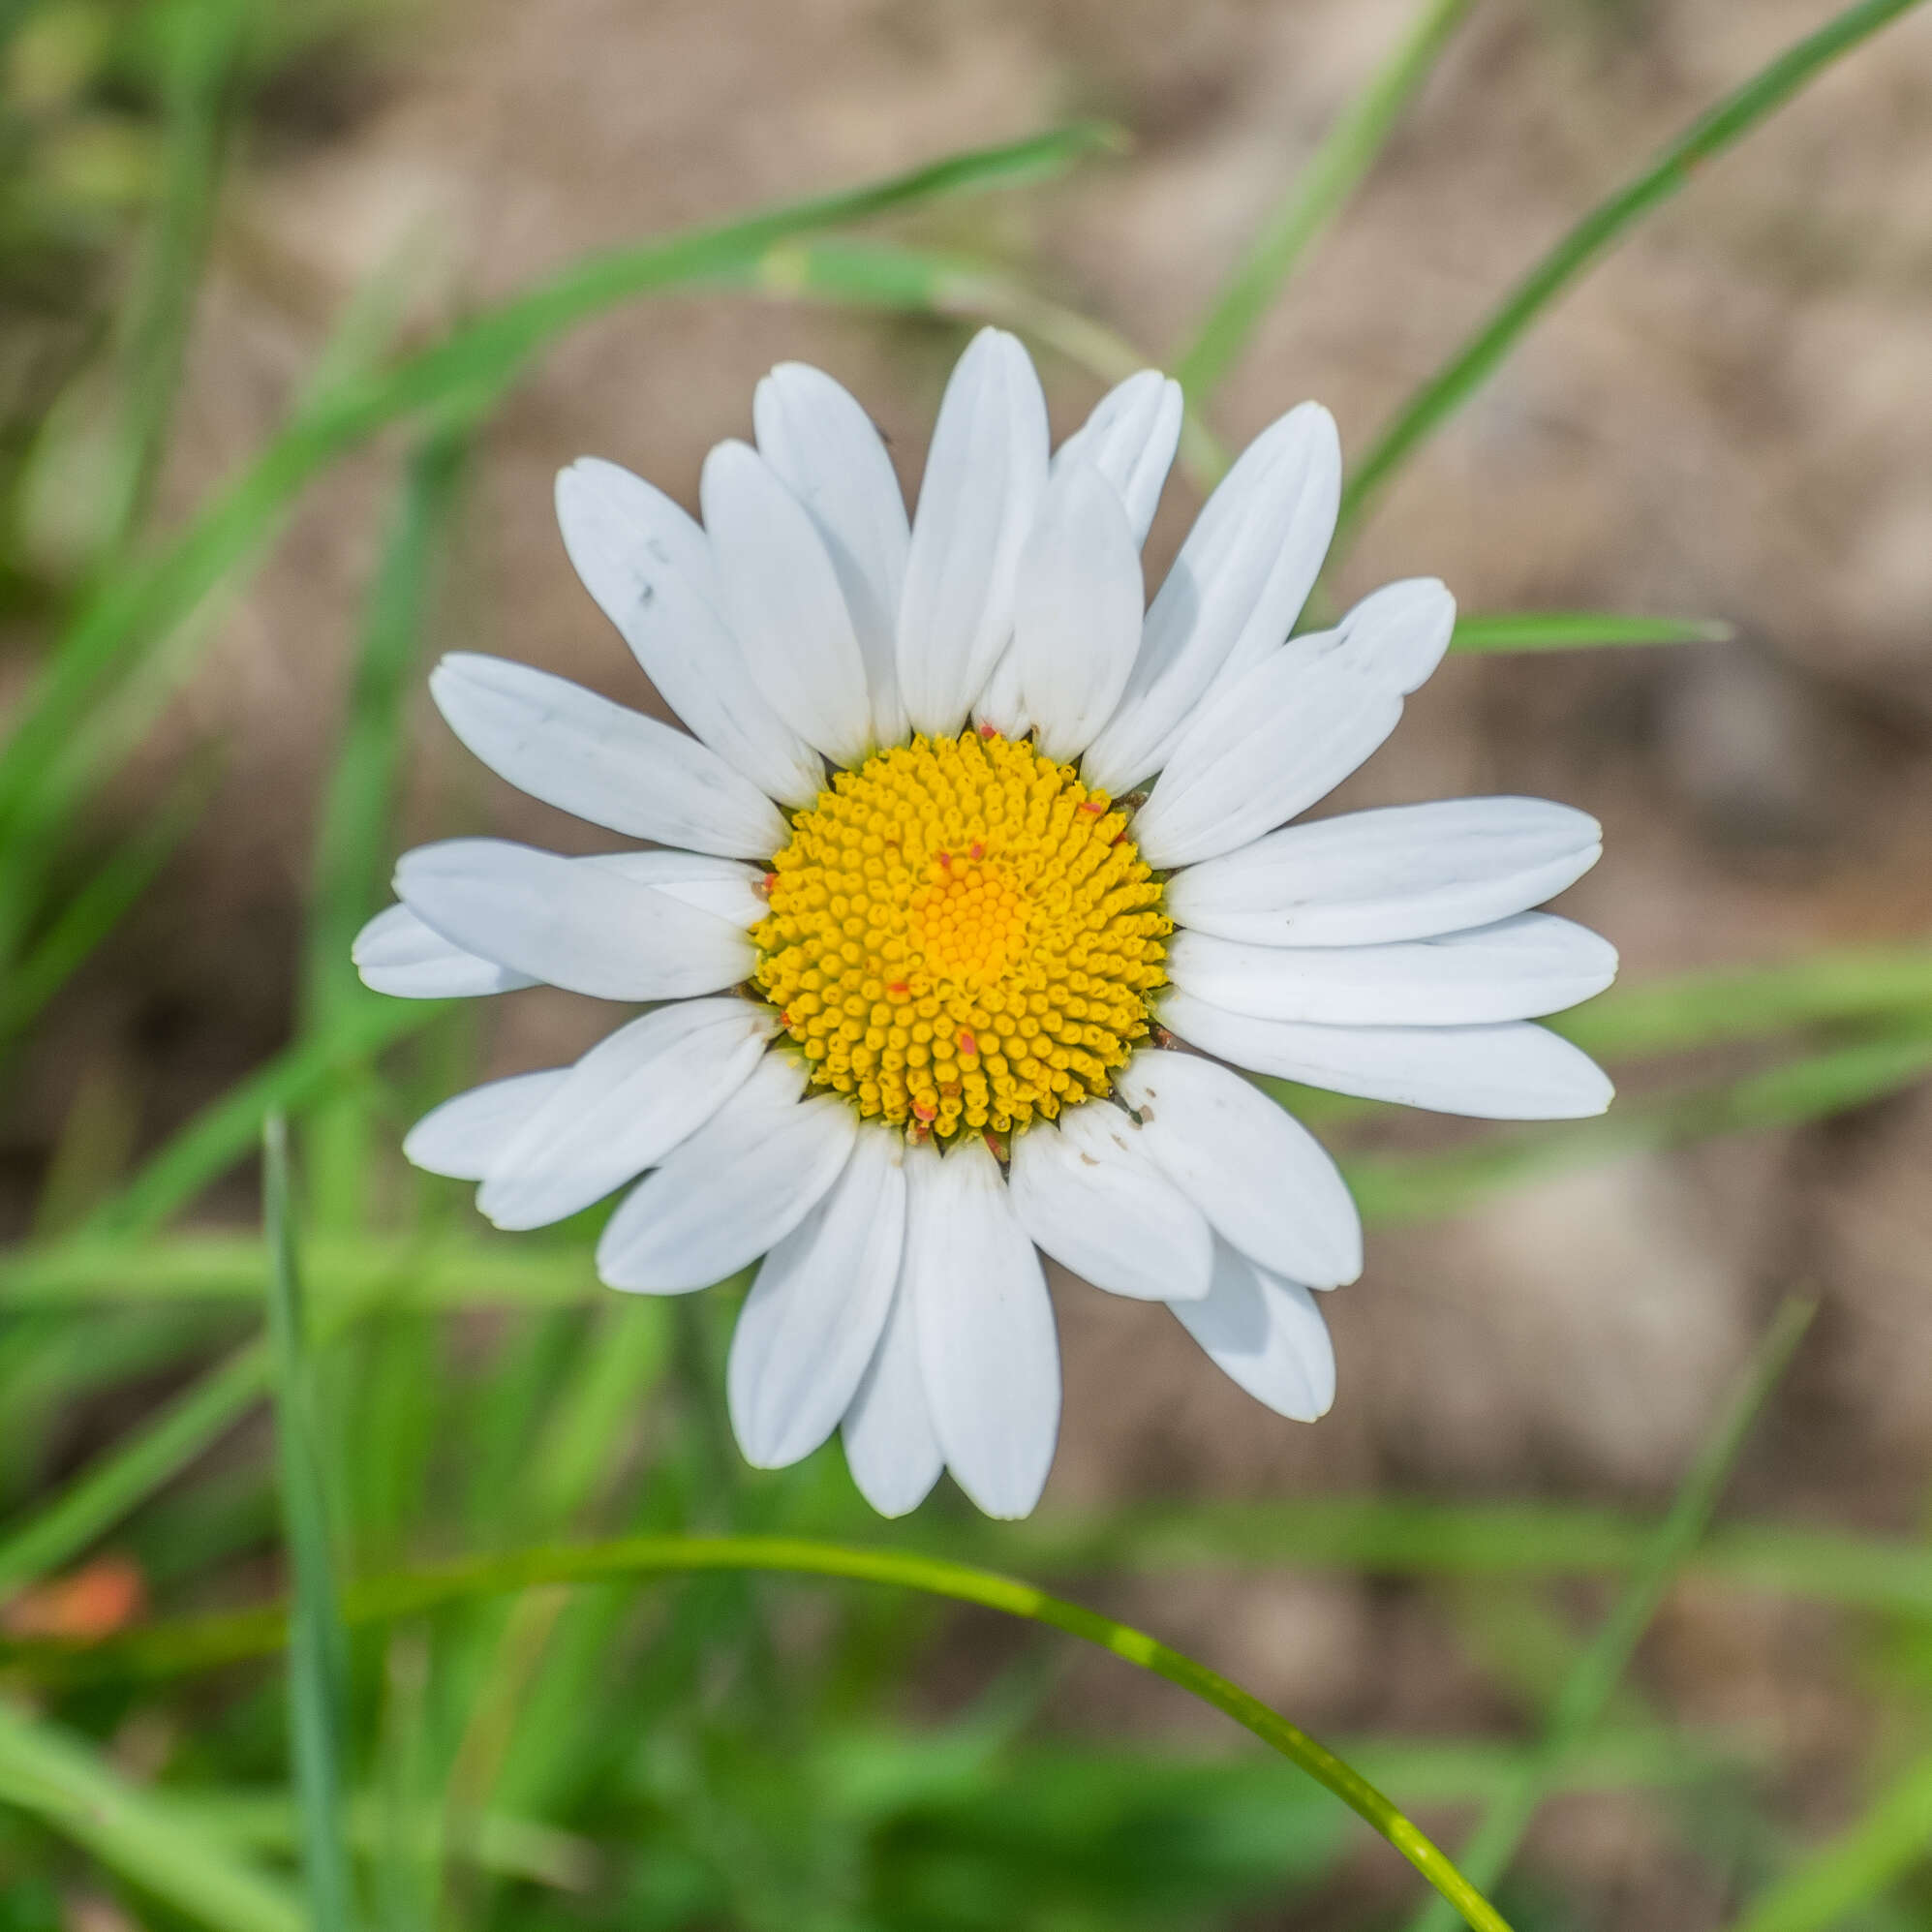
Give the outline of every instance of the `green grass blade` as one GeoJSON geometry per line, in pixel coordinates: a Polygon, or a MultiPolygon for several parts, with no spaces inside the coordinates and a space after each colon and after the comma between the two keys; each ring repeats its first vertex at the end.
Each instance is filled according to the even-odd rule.
{"type": "Polygon", "coordinates": [[[1492,1135],[1443,1152],[1354,1156],[1341,1162],[1365,1221],[1384,1224],[1426,1221],[1461,1212],[1494,1192],[1611,1158],[1734,1134],[1770,1131],[1845,1112],[1893,1093],[1932,1073],[1932,1038],[1921,1031],[1805,1056],[1762,1073],[1644,1102],[1625,1100],[1601,1119],[1492,1135]]]}
{"type": "Polygon", "coordinates": [[[118,572],[81,614],[21,710],[15,730],[0,756],[0,827],[14,834],[39,784],[110,679],[175,627],[251,552],[301,488],[332,460],[400,418],[508,382],[544,344],[573,325],[623,301],[673,289],[701,287],[728,277],[788,236],[865,219],[953,195],[983,192],[1046,177],[1119,142],[1115,129],[1087,123],[1013,143],[954,156],[872,184],[770,209],[740,220],[595,256],[458,326],[442,341],[384,370],[358,374],[312,400],[235,482],[201,511],[176,540],[145,566],[118,572]]]}
{"type": "Polygon", "coordinates": [[[1547,1023],[1591,1054],[1619,1057],[1661,1054],[1739,1041],[1819,1025],[1932,1015],[1932,947],[1891,946],[1816,952],[1767,966],[1722,968],[1616,988],[1547,1023]]]}
{"type": "Polygon", "coordinates": [[[185,351],[211,233],[240,76],[258,13],[256,0],[201,0],[176,11],[166,65],[166,133],[161,198],[141,270],[124,313],[128,320],[122,358],[122,407],[118,445],[102,513],[104,554],[110,560],[120,553],[141,520],[173,417],[185,351]]]}
{"type": "Polygon", "coordinates": [[[243,1347],[168,1404],[157,1418],[94,1459],[24,1523],[0,1534],[0,1600],[15,1587],[70,1562],[220,1438],[261,1395],[267,1377],[266,1346],[259,1341],[243,1347]]]}
{"type": "Polygon", "coordinates": [[[310,1932],[300,1909],[282,1884],[245,1861],[190,1814],[114,1772],[77,1737],[28,1716],[10,1702],[0,1698],[0,1801],[16,1807],[80,1847],[137,1886],[215,1932],[310,1932]]]}
{"type": "Polygon", "coordinates": [[[1923,1863],[1932,1835],[1932,1759],[1920,1759],[1883,1794],[1869,1811],[1844,1833],[1815,1853],[1750,1905],[1734,1926],[1734,1932],[1819,1932],[1846,1921],[1909,1871],[1923,1863]]]}
{"type": "MultiPolygon", "coordinates": [[[[353,936],[385,901],[408,690],[433,597],[435,566],[458,500],[468,445],[467,421],[434,431],[413,453],[406,468],[392,527],[372,587],[340,744],[320,813],[302,1000],[304,1031],[324,1035],[366,997],[350,958],[353,936]]],[[[368,1110],[362,1095],[348,1091],[314,1109],[306,1132],[312,1212],[320,1227],[353,1226],[361,1217],[370,1152],[368,1110]]]]}
{"type": "Polygon", "coordinates": [[[1446,43],[1468,10],[1469,0],[1423,0],[1407,31],[1330,130],[1211,307],[1175,370],[1190,402],[1205,405],[1239,356],[1302,259],[1379,156],[1400,115],[1430,74],[1446,43]]]}
{"type": "Polygon", "coordinates": [[[1355,466],[1344,490],[1336,541],[1340,545],[1367,507],[1416,449],[1462,406],[1495,370],[1549,305],[1651,211],[1683,188],[1699,169],[1732,146],[1820,74],[1921,0],[1859,0],[1776,58],[1697,120],[1630,183],[1592,209],[1542,259],[1446,364],[1415,392],[1355,466]]]}
{"type": "MultiPolygon", "coordinates": [[[[1461,1856],[1474,1884],[1487,1891],[1501,1878],[1558,1770],[1598,1723],[1657,1610],[1704,1533],[1755,1422],[1788,1366],[1815,1312],[1815,1304],[1787,1302],[1752,1356],[1629,1579],[1557,1694],[1542,1744],[1512,1787],[1491,1802],[1461,1856]]],[[[1414,1932],[1440,1932],[1454,1921],[1432,1902],[1413,1921],[1414,1932]]]]}
{"type": "Polygon", "coordinates": [[[0,1051],[16,1041],[131,909],[182,843],[204,808],[205,786],[194,782],[178,788],[141,829],[112,851],[53,914],[46,929],[0,983],[0,1051]]]}
{"type": "Polygon", "coordinates": [[[1449,649],[1454,652],[1482,654],[1554,651],[1610,646],[1656,646],[1727,641],[1734,635],[1734,627],[1724,621],[1578,611],[1565,612],[1467,614],[1457,616],[1449,649]]]}
{"type": "Polygon", "coordinates": [[[263,1211],[272,1263],[268,1290],[268,1329],[273,1359],[283,1510],[293,1600],[288,1634],[292,1778],[301,1817],[304,1876],[314,1932],[350,1932],[355,1921],[342,1795],[347,1673],[346,1642],[337,1608],[331,1537],[295,1245],[285,1118],[272,1113],[264,1125],[263,1211]]]}
{"type": "MultiPolygon", "coordinates": [[[[1223,1675],[1145,1633],[1014,1579],[943,1559],[790,1538],[753,1537],[634,1537],[591,1544],[526,1549],[359,1582],[344,1593],[343,1615],[351,1625],[380,1624],[415,1616],[445,1606],[554,1584],[681,1575],[765,1571],[876,1583],[978,1606],[1077,1637],[1174,1684],[1229,1716],[1335,1794],[1395,1848],[1480,1932],[1509,1932],[1504,1921],[1432,1844],[1383,1794],[1323,1745],[1223,1675]]],[[[199,1621],[204,1663],[211,1635],[224,1661],[274,1650],[289,1628],[287,1611],[273,1608],[199,1621]]]]}
{"type": "Polygon", "coordinates": [[[302,1106],[383,1050],[428,1026],[445,1008],[443,1002],[390,1000],[372,997],[346,1011],[330,1031],[299,1041],[207,1107],[158,1151],[121,1193],[103,1205],[84,1226],[86,1234],[130,1236],[156,1228],[253,1150],[271,1110],[302,1106]]]}

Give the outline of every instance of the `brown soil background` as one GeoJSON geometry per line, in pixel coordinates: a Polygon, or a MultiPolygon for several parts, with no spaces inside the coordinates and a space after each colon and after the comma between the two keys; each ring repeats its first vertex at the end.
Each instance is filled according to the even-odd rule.
{"type": "MultiPolygon", "coordinates": [[[[1722,615],[1740,629],[1726,647],[1450,663],[1343,803],[1515,789],[1570,800],[1603,818],[1608,856],[1565,906],[1616,939],[1630,978],[1925,933],[1932,904],[1932,20],[1918,15],[1860,52],[1708,174],[1566,299],[1403,480],[1359,543],[1341,589],[1433,571],[1473,610],[1588,606],[1722,615]]],[[[1134,131],[1135,150],[1058,188],[949,209],[921,230],[1009,261],[1161,354],[1172,352],[1278,190],[1410,13],[1406,0],[1033,1],[714,0],[486,0],[428,11],[345,77],[326,138],[256,158],[227,207],[167,497],[183,509],[274,423],[347,292],[408,249],[428,314],[454,314],[588,250],[1100,111],[1134,131]]],[[[1342,1367],[1337,1411],[1312,1430],[1272,1419],[1220,1381],[1160,1311],[1062,1293],[1068,1408],[1048,1509],[1114,1497],[1363,1491],[1660,1499],[1682,1467],[1733,1368],[1788,1289],[1823,1294],[1825,1310],[1743,1472],[1737,1502],[1789,1518],[1911,1532],[1921,1517],[1932,1432],[1932,1093],[1814,1128],[1623,1162],[1512,1194],[1454,1224],[1373,1236],[1367,1277],[1330,1303],[1342,1367]]],[[[1818,0],[1486,0],[1372,177],[1242,362],[1213,414],[1235,445],[1304,395],[1327,401],[1354,451],[1547,242],[1702,106],[1825,15],[1818,0]]],[[[229,761],[215,814],[165,889],[46,1027],[15,1094],[9,1165],[31,1172],[85,1081],[124,1092],[149,1141],[285,1038],[312,814],[393,475],[391,448],[327,478],[239,605],[121,802],[131,813],[188,740],[219,736],[229,761]]],[[[911,486],[956,330],[722,297],[640,304],[572,334],[523,386],[485,439],[437,639],[533,660],[636,700],[635,670],[570,575],[549,513],[550,475],[580,451],[616,457],[691,502],[704,448],[749,429],[751,384],[778,358],[814,359],[851,384],[885,427],[911,486]]],[[[1200,1649],[1319,1730],[1507,1728],[1520,1710],[1458,1643],[1456,1593],[1214,1578],[1116,1593],[1118,1605],[1200,1649]]],[[[1789,1770],[1789,1820],[1815,1830],[1850,1814],[1867,1720],[1842,1693],[1849,1636],[1818,1613],[1685,1591],[1645,1651],[1645,1682],[1688,1717],[1748,1728],[1789,1770]]],[[[1726,1916],[1721,1883],[1640,1803],[1559,1804],[1537,1838],[1608,1926],[1708,1926],[1726,1916]]],[[[412,774],[414,830],[495,829],[566,845],[589,835],[473,768],[422,707],[412,774]]],[[[602,1024],[583,1003],[528,995],[492,1018],[499,1070],[555,1060],[602,1024]]],[[[1068,1680],[1067,1714],[1172,1729],[1176,1703],[1099,1670],[1068,1680]]],[[[1058,434],[1078,422],[1097,385],[1043,355],[1058,434]]],[[[1195,505],[1177,478],[1149,555],[1164,563],[1195,505]]]]}

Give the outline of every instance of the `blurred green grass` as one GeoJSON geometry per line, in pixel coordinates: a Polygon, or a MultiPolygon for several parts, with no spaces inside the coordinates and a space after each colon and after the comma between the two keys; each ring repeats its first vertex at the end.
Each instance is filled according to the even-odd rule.
{"type": "MultiPolygon", "coordinates": [[[[776,1478],[740,1466],[719,1402],[731,1297],[670,1307],[598,1296],[587,1261],[593,1220],[516,1242],[486,1237],[394,1154],[398,1124],[475,1056],[468,1015],[368,997],[348,966],[347,938],[380,903],[393,845],[403,708],[439,633],[438,584],[480,427],[551,341],[613,304],[697,288],[1017,327],[1047,353],[1110,381],[1144,359],[1126,331],[1070,309],[1027,275],[923,244],[917,218],[941,197],[1025,193],[1119,146],[1117,131],[1082,126],[593,258],[405,353],[393,286],[355,302],[289,419],[240,474],[171,528],[151,507],[228,173],[244,160],[277,84],[375,9],[248,0],[17,0],[0,15],[0,324],[36,348],[0,428],[0,608],[32,674],[0,759],[0,1049],[15,1049],[156,883],[207,800],[199,766],[137,830],[116,829],[103,801],[195,659],[203,610],[256,567],[304,487],[385,428],[407,428],[340,738],[322,807],[291,1043],[128,1174],[77,1150],[0,1279],[0,1932],[73,1922],[74,1901],[106,1886],[139,1922],[270,1932],[491,1927],[1187,1928],[1333,1900],[1362,1836],[1331,1795],[1277,1758],[1070,1734],[1045,1718],[1064,1657],[1032,1632],[951,1719],[906,1717],[956,1625],[918,1597],[815,1592],[728,1573],[637,1586],[582,1558],[530,1571],[534,1549],[690,1536],[824,1539],[1057,1578],[1313,1569],[1412,1580],[1461,1579],[1472,1646],[1501,1653],[1536,1624],[1556,1664],[1541,1746],[1400,1735],[1351,1740],[1342,1755],[1405,1806],[1492,1819],[1478,1854],[1520,1927],[1590,1922],[1507,1872],[1509,1846],[1549,1791],[1648,1793],[1713,1862],[1770,1836],[1748,1932],[1909,1922],[1928,1811],[1922,1749],[1873,1745],[1871,1810],[1812,1854],[1774,1843],[1763,1740],[1698,1735],[1614,1687],[1677,1569],[1717,1589],[1782,1592],[1854,1609],[1890,1642],[1879,1699],[1923,1718],[1932,1549],[1763,1521],[1702,1527],[1756,1400],[1734,1415],[1662,1523],[1579,1506],[1343,1497],[1148,1509],[995,1528],[942,1504],[897,1527],[871,1519],[831,1450],[776,1478]],[[244,1647],[164,1655],[203,1610],[262,1597],[291,1577],[308,1637],[291,1658],[294,1699],[244,1647]],[[441,1560],[543,1579],[516,1595],[474,1589],[333,1636],[335,1606],[441,1560]],[[86,1629],[103,1551],[136,1562],[157,1622],[56,1666],[33,1628],[86,1629]],[[285,1112],[302,1161],[270,1167],[279,1236],[194,1218],[285,1112]],[[1579,1577],[1626,1580],[1622,1610],[1579,1637],[1562,1590],[1579,1577]],[[60,1457],[63,1416],[111,1397],[116,1427],[77,1467],[60,1457]],[[273,1393],[282,1422],[284,1481],[253,1413],[273,1393]],[[299,1222],[308,1314],[288,1257],[299,1222]],[[888,239],[862,227],[888,212],[912,226],[888,239]]],[[[1553,1170],[1826,1117],[1896,1091],[1932,1067],[1932,947],[1830,954],[1617,990],[1564,1022],[1594,1054],[1645,1066],[1646,1091],[1600,1123],[1484,1133],[1441,1151],[1381,1151],[1378,1109],[1281,1090],[1339,1140],[1372,1219],[1437,1218],[1553,1170]]],[[[1713,155],[1907,6],[1863,0],[1772,63],[1579,222],[1439,374],[1397,409],[1352,485],[1365,505],[1585,267],[1713,155]]],[[[1429,0],[1261,230],[1186,351],[1186,469],[1206,483],[1226,462],[1211,420],[1213,391],[1420,89],[1465,10],[1429,0]]],[[[1457,648],[1489,652],[1702,643],[1724,628],[1702,619],[1560,611],[1466,615],[1457,648]]]]}

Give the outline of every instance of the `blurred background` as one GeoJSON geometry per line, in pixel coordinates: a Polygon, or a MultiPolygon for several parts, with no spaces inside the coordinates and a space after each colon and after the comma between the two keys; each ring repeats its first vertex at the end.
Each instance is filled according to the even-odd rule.
{"type": "MultiPolygon", "coordinates": [[[[907,1544],[1020,1572],[1177,1641],[1347,1752],[1455,1850],[1488,1807],[1528,1791],[1534,1822],[1493,1896],[1520,1929],[1932,1925],[1932,17],[1909,11],[1713,164],[1548,310],[1365,513],[1328,594],[1439,573],[1470,614],[1584,610],[1710,621],[1691,642],[1454,656],[1336,807],[1523,790],[1595,813],[1607,857],[1562,905],[1622,948],[1624,986],[1573,1022],[1625,1091],[1605,1124],[1527,1135],[1311,1100],[1373,1218],[1365,1278],[1327,1303],[1341,1365],[1335,1412],[1302,1428],[1240,1396],[1161,1312],[1057,1282],[1067,1396],[1059,1458],[1036,1522],[989,1528],[951,1494],[889,1529],[855,1501],[834,1449],[780,1479],[741,1468],[721,1416],[728,1296],[660,1309],[598,1297],[584,1231],[487,1242],[462,1187],[408,1175],[393,1148],[430,1097],[583,1051],[609,1013],[549,991],[437,1013],[359,1000],[345,950],[403,845],[462,830],[592,850],[598,835],[494,782],[437,724],[421,686],[441,649],[502,653],[645,703],[636,669],[568,570],[549,508],[552,474],[581,452],[624,462],[694,507],[698,467],[778,359],[818,362],[861,396],[914,488],[939,390],[969,327],[991,316],[1029,337],[1062,435],[1137,353],[1170,366],[1321,142],[1422,15],[1415,0],[711,1],[509,0],[15,0],[0,9],[0,703],[21,725],[0,776],[0,1928],[289,1927],[296,1917],[281,1678],[273,1666],[40,1675],[26,1646],[264,1598],[284,1579],[262,1352],[256,1133],[271,1099],[293,1111],[322,1458],[346,1575],[567,1536],[733,1527],[907,1544]],[[526,362],[451,363],[411,414],[383,403],[384,372],[482,331],[507,299],[586,257],[1090,118],[1127,142],[987,192],[907,201],[849,261],[774,249],[618,303],[586,298],[526,362]],[[1819,1311],[1750,1426],[1718,1516],[1572,1751],[1537,1756],[1617,1597],[1787,1299],[1819,1311]]],[[[1412,1922],[1414,1875],[1321,1791],[1171,1688],[1021,1625],[837,1584],[721,1579],[528,1594],[356,1635],[345,1743],[360,1922],[389,1927],[1383,1927],[1412,1922]]],[[[1821,0],[1487,0],[1441,14],[1441,47],[1379,156],[1198,410],[1231,448],[1308,395],[1334,409],[1353,458],[1554,240],[1700,111],[1829,17],[1821,0]]],[[[1149,544],[1152,578],[1185,531],[1211,463],[1197,445],[1149,544]]]]}

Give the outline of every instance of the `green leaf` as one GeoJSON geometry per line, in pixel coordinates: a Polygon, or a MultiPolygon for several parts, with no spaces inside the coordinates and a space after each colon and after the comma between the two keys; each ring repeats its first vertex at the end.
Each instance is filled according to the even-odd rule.
{"type": "Polygon", "coordinates": [[[1932,1759],[1919,1759],[1898,1777],[1854,1825],[1812,1855],[1752,1903],[1736,1922],[1734,1932],[1820,1932],[1842,1923],[1925,1859],[1928,1842],[1932,1842],[1932,1759]]]}
{"type": "Polygon", "coordinates": [[[5,1699],[0,1699],[0,1798],[83,1848],[110,1869],[197,1922],[223,1932],[310,1932],[303,1915],[283,1885],[242,1859],[186,1811],[126,1780],[74,1735],[30,1717],[5,1699]]]}
{"type": "Polygon", "coordinates": [[[293,1779],[302,1826],[302,1863],[314,1932],[352,1932],[355,1919],[341,1787],[347,1701],[347,1646],[336,1604],[333,1549],[295,1244],[285,1119],[277,1112],[264,1126],[263,1214],[272,1266],[268,1285],[268,1327],[274,1372],[283,1518],[294,1597],[287,1627],[293,1779]]]}
{"type": "Polygon", "coordinates": [[[1617,646],[1668,645],[1727,641],[1734,635],[1734,627],[1723,621],[1575,611],[1532,613],[1468,614],[1457,617],[1449,649],[1461,653],[1509,653],[1617,646]]]}
{"type": "Polygon", "coordinates": [[[1431,72],[1448,40],[1468,10],[1468,0],[1423,0],[1406,33],[1331,128],[1213,302],[1175,370],[1191,403],[1205,404],[1243,350],[1303,257],[1379,157],[1399,117],[1431,72]]]}
{"type": "Polygon", "coordinates": [[[1642,218],[1688,184],[1697,170],[1732,146],[1837,60],[1917,4],[1920,0],[1859,0],[1769,63],[1669,143],[1642,172],[1585,215],[1532,269],[1446,364],[1412,395],[1355,466],[1343,492],[1336,551],[1367,507],[1412,454],[1482,386],[1535,321],[1576,279],[1628,233],[1642,218]]]}
{"type": "MultiPolygon", "coordinates": [[[[1597,1726],[1642,1636],[1698,1544],[1702,1541],[1753,1426],[1786,1370],[1816,1310],[1814,1303],[1787,1302],[1740,1374],[1710,1431],[1612,1607],[1560,1688],[1540,1747],[1510,1788],[1491,1800],[1461,1859],[1480,1887],[1491,1889],[1507,1869],[1537,1809],[1569,1757],[1597,1726]]],[[[1439,1932],[1454,1921],[1432,1901],[1413,1920],[1413,1932],[1439,1932]]]]}

